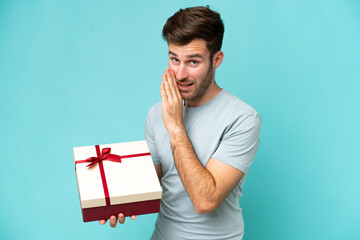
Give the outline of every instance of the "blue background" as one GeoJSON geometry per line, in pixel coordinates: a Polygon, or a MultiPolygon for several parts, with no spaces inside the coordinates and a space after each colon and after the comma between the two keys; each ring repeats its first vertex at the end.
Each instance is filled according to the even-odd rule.
{"type": "MultiPolygon", "coordinates": [[[[1,152],[0,183],[0,239],[148,239],[152,232],[156,215],[139,216],[136,221],[127,220],[126,224],[113,229],[99,224],[82,222],[72,151],[72,147],[117,142],[142,140],[146,114],[149,107],[160,100],[159,88],[162,73],[167,65],[167,45],[161,38],[162,27],[168,17],[180,8],[208,4],[203,1],[0,1],[0,112],[1,116],[0,135],[1,152]]],[[[241,201],[245,222],[245,239],[360,239],[360,153],[359,149],[360,121],[360,2],[355,0],[299,1],[290,0],[256,1],[244,0],[240,1],[218,0],[209,2],[211,8],[220,12],[226,27],[223,48],[226,57],[215,75],[220,86],[236,95],[257,109],[262,118],[261,144],[244,187],[244,195],[241,201]]]]}

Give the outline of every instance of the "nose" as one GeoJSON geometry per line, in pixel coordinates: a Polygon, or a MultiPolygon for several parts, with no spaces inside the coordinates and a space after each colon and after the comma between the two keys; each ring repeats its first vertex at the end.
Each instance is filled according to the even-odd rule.
{"type": "Polygon", "coordinates": [[[183,80],[185,80],[188,76],[186,66],[183,64],[181,64],[177,69],[177,71],[175,73],[176,79],[180,81],[183,80]]]}

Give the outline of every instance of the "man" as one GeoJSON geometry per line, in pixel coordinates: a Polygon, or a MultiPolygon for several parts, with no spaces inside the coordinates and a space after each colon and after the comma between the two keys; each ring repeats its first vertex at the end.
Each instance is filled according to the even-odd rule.
{"type": "MultiPolygon", "coordinates": [[[[242,189],[249,167],[255,156],[259,142],[261,120],[257,112],[247,104],[219,87],[215,81],[215,70],[221,65],[224,55],[221,49],[224,27],[219,14],[205,7],[197,7],[180,10],[168,19],[163,29],[163,36],[168,43],[169,55],[169,66],[163,75],[160,89],[162,101],[151,108],[148,113],[145,129],[145,138],[148,144],[163,190],[163,196],[160,209],[152,239],[242,239],[244,232],[244,225],[239,200],[242,194],[242,189]]],[[[114,227],[116,223],[116,216],[111,216],[110,225],[114,227]]],[[[122,214],[118,214],[119,222],[123,223],[125,219],[122,214]]]]}

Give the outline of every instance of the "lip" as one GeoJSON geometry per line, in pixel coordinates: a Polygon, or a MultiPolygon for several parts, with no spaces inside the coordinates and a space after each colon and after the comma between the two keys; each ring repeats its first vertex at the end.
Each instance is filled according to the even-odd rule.
{"type": "Polygon", "coordinates": [[[179,90],[182,91],[189,91],[193,85],[193,83],[188,84],[184,84],[178,83],[179,90]]]}

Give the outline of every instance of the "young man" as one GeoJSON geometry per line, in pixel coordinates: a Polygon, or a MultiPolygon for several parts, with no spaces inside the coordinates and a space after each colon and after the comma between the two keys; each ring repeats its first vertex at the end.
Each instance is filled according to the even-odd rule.
{"type": "MultiPolygon", "coordinates": [[[[145,138],[149,146],[154,163],[163,188],[163,196],[159,213],[152,239],[242,239],[244,232],[244,225],[239,200],[242,194],[242,189],[249,167],[255,156],[258,146],[261,120],[257,112],[247,104],[219,87],[215,81],[215,71],[222,62],[224,55],[221,49],[224,27],[219,14],[205,7],[195,7],[179,11],[169,18],[163,29],[163,36],[168,43],[169,53],[169,66],[163,75],[160,89],[162,101],[151,108],[148,113],[145,129],[145,138]]],[[[116,219],[114,215],[110,220],[110,226],[116,226],[116,219]]],[[[125,221],[124,217],[120,213],[118,217],[121,224],[125,221]]]]}

